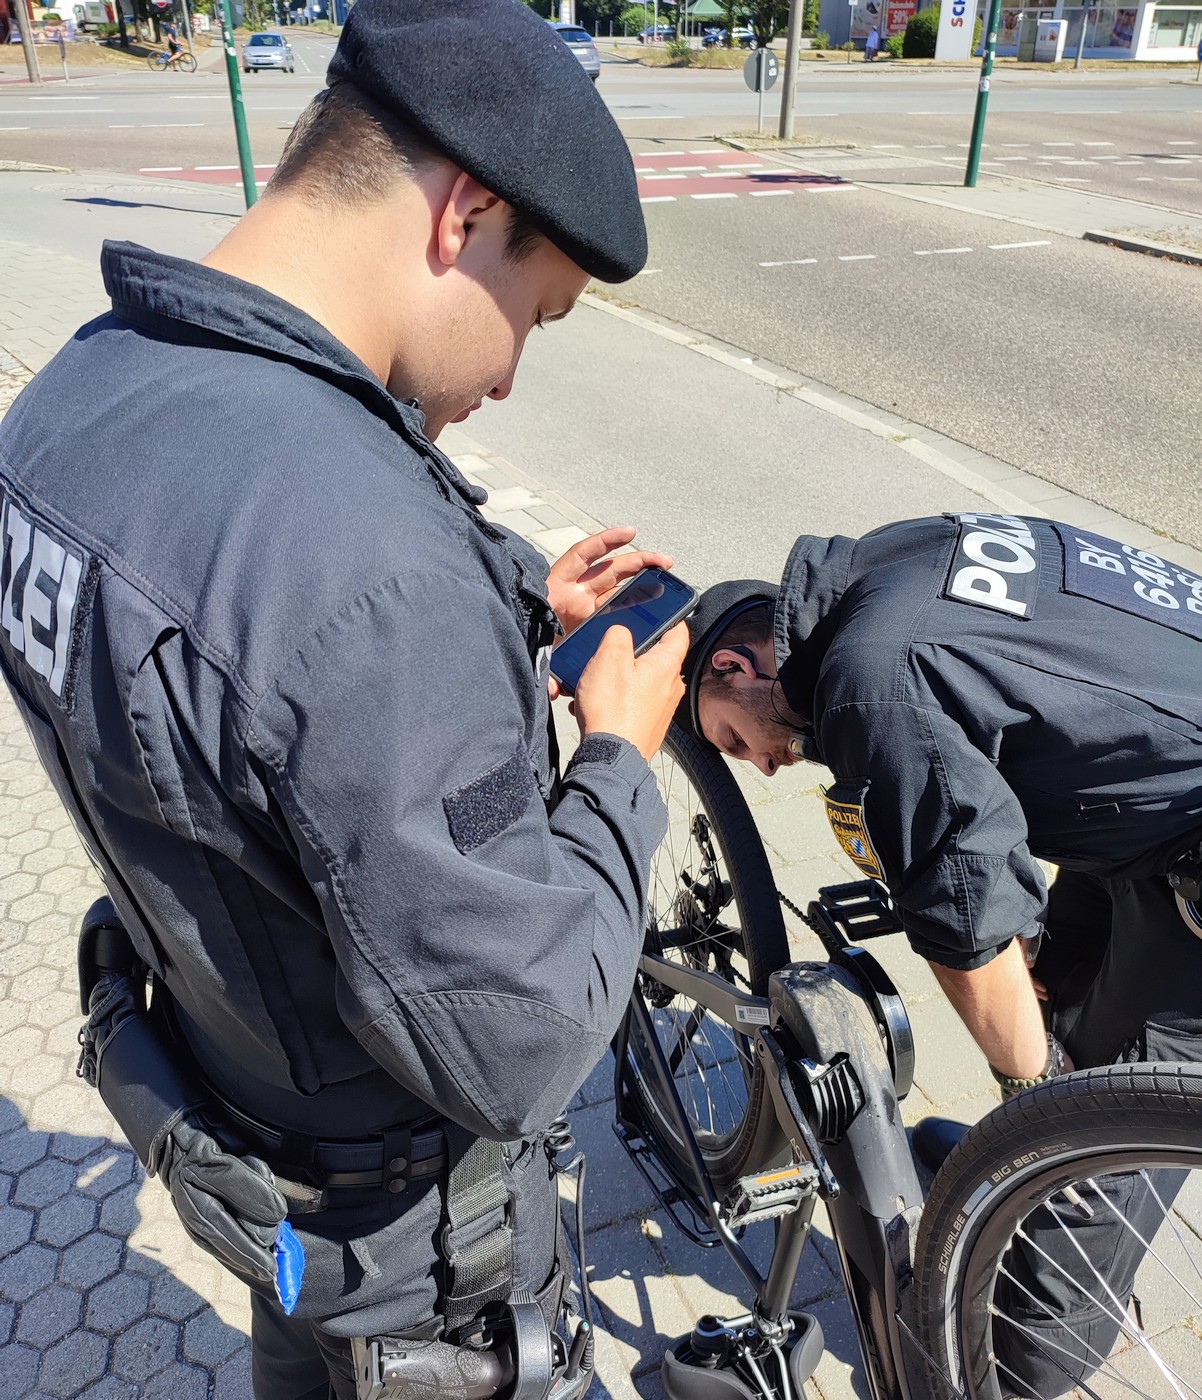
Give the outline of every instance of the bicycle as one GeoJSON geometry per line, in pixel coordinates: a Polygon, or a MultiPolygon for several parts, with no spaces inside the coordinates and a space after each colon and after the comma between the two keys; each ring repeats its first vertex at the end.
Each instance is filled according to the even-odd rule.
{"type": "Polygon", "coordinates": [[[817,1319],[789,1311],[789,1300],[817,1200],[825,1201],[873,1400],[997,1400],[1022,1391],[1021,1347],[1055,1377],[1056,1390],[1033,1395],[1038,1400],[1068,1392],[1101,1400],[1117,1395],[1199,1397],[1202,1372],[1202,1065],[1133,1064],[1074,1073],[1035,1088],[999,1107],[973,1128],[942,1167],[925,1203],[898,1108],[913,1082],[914,1042],[903,1001],[878,961],[859,944],[902,928],[886,889],[871,880],[822,889],[802,917],[820,939],[829,961],[791,963],[780,896],[747,804],[720,755],[675,727],[659,760],[670,830],[654,861],[645,947],[631,1003],[614,1043],[616,1133],[674,1223],[696,1244],[727,1249],[755,1296],[749,1311],[731,1319],[704,1318],[663,1357],[662,1379],[670,1400],[798,1400],[823,1351],[817,1319]],[[1040,1241],[1055,1251],[1115,1217],[1142,1264],[1129,1300],[1081,1264],[1049,1274],[1073,1315],[1092,1313],[1098,1329],[1081,1336],[1019,1277],[1040,1241]],[[1115,1184],[1153,1183],[1156,1208],[1146,1239],[1113,1204],[1115,1184]],[[765,1222],[774,1226],[774,1248],[766,1274],[759,1273],[740,1240],[765,1222]],[[1149,1295],[1144,1274],[1157,1263],[1165,1276],[1149,1295]],[[1140,1297],[1150,1299],[1157,1321],[1149,1325],[1140,1297]],[[1192,1332],[1158,1324],[1191,1319],[1192,1332]]]}
{"type": "Polygon", "coordinates": [[[155,71],[162,71],[169,68],[191,73],[196,71],[197,63],[195,56],[187,50],[182,50],[172,62],[172,52],[168,49],[161,51],[156,51],[147,55],[148,66],[155,71]]]}

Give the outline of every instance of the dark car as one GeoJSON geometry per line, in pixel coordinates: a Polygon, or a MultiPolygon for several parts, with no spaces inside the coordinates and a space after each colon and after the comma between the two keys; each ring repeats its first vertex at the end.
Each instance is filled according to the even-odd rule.
{"type": "Polygon", "coordinates": [[[674,38],[676,33],[674,26],[663,24],[656,26],[648,26],[635,35],[640,43],[662,41],[674,38]]]}

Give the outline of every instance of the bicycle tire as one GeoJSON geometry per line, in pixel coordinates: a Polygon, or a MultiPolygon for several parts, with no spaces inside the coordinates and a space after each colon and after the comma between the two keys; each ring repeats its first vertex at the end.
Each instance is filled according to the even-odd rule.
{"type": "Polygon", "coordinates": [[[1137,1064],[1080,1072],[1046,1083],[995,1110],[961,1142],[937,1175],[923,1215],[915,1250],[915,1296],[918,1339],[930,1364],[927,1377],[931,1395],[962,1394],[969,1400],[999,1400],[1013,1380],[999,1378],[992,1333],[994,1288],[1003,1257],[1015,1231],[1041,1203],[1070,1185],[1143,1168],[1168,1167],[1202,1171],[1202,1064],[1137,1064]],[[949,1391],[949,1379],[962,1389],[949,1391]]]}
{"type": "MultiPolygon", "coordinates": [[[[706,817],[731,889],[731,901],[738,916],[738,948],[734,956],[744,959],[747,971],[739,985],[756,996],[766,995],[769,976],[791,959],[780,902],[765,850],[744,796],[719,752],[674,724],[666,740],[660,766],[673,765],[688,783],[706,817]]],[[[702,1157],[716,1188],[721,1192],[747,1172],[749,1162],[759,1171],[783,1156],[788,1147],[762,1091],[762,1066],[754,1056],[739,1062],[747,1102],[739,1118],[724,1132],[713,1131],[713,1124],[698,1121],[685,1095],[681,1096],[702,1157]]],[[[656,1127],[656,1145],[676,1171],[691,1174],[693,1158],[673,1130],[673,1106],[658,1101],[654,1078],[641,1071],[639,1047],[631,1045],[632,1084],[656,1127]]],[[[686,946],[681,950],[693,962],[734,982],[729,959],[726,968],[712,965],[712,947],[699,957],[686,946]]],[[[641,976],[632,994],[652,1005],[654,991],[641,976]]],[[[660,771],[661,787],[670,806],[682,798],[660,771]]],[[[653,887],[652,924],[655,918],[655,891],[653,887]]]]}
{"type": "Polygon", "coordinates": [[[161,51],[156,51],[147,55],[147,59],[148,67],[153,71],[161,71],[166,68],[167,58],[166,52],[161,51]]]}
{"type": "Polygon", "coordinates": [[[178,60],[177,67],[183,71],[191,73],[196,71],[197,63],[195,56],[187,52],[178,60]]]}

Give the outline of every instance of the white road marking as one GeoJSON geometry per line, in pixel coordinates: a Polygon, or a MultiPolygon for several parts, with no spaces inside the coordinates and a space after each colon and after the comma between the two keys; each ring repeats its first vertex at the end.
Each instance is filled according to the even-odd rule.
{"type": "Polygon", "coordinates": [[[737,194],[730,192],[716,192],[712,193],[695,193],[690,195],[690,198],[697,200],[710,200],[715,199],[738,198],[737,194]]]}
{"type": "Polygon", "coordinates": [[[1189,145],[1193,145],[1198,144],[1193,140],[1171,140],[1165,143],[1172,146],[1189,145]]]}
{"type": "Polygon", "coordinates": [[[27,126],[0,126],[0,130],[7,131],[26,131],[32,129],[27,126]]]}
{"type": "Polygon", "coordinates": [[[1027,241],[1001,244],[997,245],[987,245],[992,250],[1003,250],[1044,246],[1050,246],[1051,240],[1033,240],[1027,241]]]}
{"type": "Polygon", "coordinates": [[[1067,141],[1047,141],[1040,143],[1046,147],[1067,147],[1075,145],[1075,142],[1067,141]]]}
{"type": "Polygon", "coordinates": [[[1031,143],[1001,143],[1003,148],[1008,149],[1028,149],[1031,143]]]}
{"type": "Polygon", "coordinates": [[[234,165],[208,165],[195,167],[195,171],[229,171],[239,169],[239,167],[234,165]]]}
{"type": "Polygon", "coordinates": [[[689,166],[676,166],[668,167],[669,171],[688,172],[704,171],[706,167],[702,165],[691,165],[689,166]]]}
{"type": "MultiPolygon", "coordinates": [[[[47,111],[46,115],[86,116],[90,118],[96,115],[107,114],[115,114],[116,109],[99,109],[91,108],[87,113],[71,111],[66,111],[56,114],[47,111]]],[[[24,109],[0,109],[0,115],[27,115],[24,109]]],[[[29,100],[40,100],[34,98],[29,100]]]]}
{"type": "Polygon", "coordinates": [[[664,181],[683,180],[687,178],[685,174],[661,173],[656,173],[644,177],[648,181],[664,181]]]}
{"type": "Polygon", "coordinates": [[[1116,143],[1109,141],[1084,141],[1080,143],[1084,146],[1095,147],[1109,147],[1114,145],[1116,143]]]}
{"type": "Polygon", "coordinates": [[[1060,183],[1092,183],[1092,180],[1088,178],[1076,177],[1057,177],[1060,183]]]}
{"type": "Polygon", "coordinates": [[[1198,177],[1166,177],[1169,182],[1197,182],[1198,177]]]}
{"type": "Polygon", "coordinates": [[[914,146],[913,149],[920,150],[940,150],[945,149],[947,143],[943,143],[939,144],[927,144],[914,146]]]}
{"type": "Polygon", "coordinates": [[[771,190],[754,190],[750,192],[752,197],[792,196],[796,192],[791,189],[773,189],[771,190]]]}
{"type": "Polygon", "coordinates": [[[676,202],[676,196],[646,196],[640,197],[640,204],[648,204],[664,202],[676,202]]]}
{"type": "Polygon", "coordinates": [[[204,126],[204,123],[166,123],[162,124],[141,124],[141,129],[157,129],[180,128],[199,128],[204,126]]]}
{"type": "Polygon", "coordinates": [[[839,255],[838,260],[844,261],[874,260],[877,256],[873,254],[865,254],[863,255],[839,255]]]}
{"type": "Polygon", "coordinates": [[[642,276],[658,275],[662,270],[657,268],[645,268],[635,275],[642,276]]]}
{"type": "Polygon", "coordinates": [[[652,150],[654,151],[646,151],[641,153],[644,157],[653,155],[657,155],[665,157],[681,157],[692,153],[681,150],[665,151],[652,150]]]}
{"type": "Polygon", "coordinates": [[[93,101],[100,100],[99,96],[54,95],[49,96],[33,96],[28,99],[31,101],[93,101]]]}
{"type": "Polygon", "coordinates": [[[818,260],[815,258],[804,258],[803,259],[776,261],[760,262],[759,266],[763,268],[771,268],[800,265],[811,265],[816,264],[818,260]]]}
{"type": "Polygon", "coordinates": [[[924,110],[926,111],[916,111],[908,112],[907,115],[912,116],[926,116],[937,115],[941,116],[956,115],[952,112],[944,111],[924,110]]]}
{"type": "Polygon", "coordinates": [[[1010,156],[1008,157],[1003,157],[993,158],[994,163],[1009,162],[1022,162],[1028,160],[1029,158],[1025,156],[1010,156]]]}
{"type": "MultiPolygon", "coordinates": [[[[697,149],[692,149],[687,152],[683,152],[678,154],[687,154],[691,156],[700,155],[715,155],[723,153],[713,148],[699,148],[697,149]]],[[[668,154],[677,154],[675,153],[665,153],[668,154]]]]}
{"type": "Polygon", "coordinates": [[[961,254],[970,253],[974,250],[969,247],[958,247],[956,248],[950,248],[931,250],[915,250],[915,256],[931,256],[949,254],[961,254]]]}
{"type": "Polygon", "coordinates": [[[137,124],[130,123],[128,124],[110,124],[108,129],[133,129],[137,124]]]}
{"type": "Polygon", "coordinates": [[[1154,177],[1135,177],[1137,182],[1153,182],[1154,177]]]}
{"type": "Polygon", "coordinates": [[[884,144],[878,144],[873,146],[872,149],[882,150],[893,149],[903,149],[903,143],[886,143],[884,144]]]}
{"type": "Polygon", "coordinates": [[[750,173],[742,170],[735,170],[729,168],[724,170],[710,171],[705,172],[701,177],[714,179],[738,177],[750,173]]]}
{"type": "Polygon", "coordinates": [[[141,168],[138,173],[177,173],[182,171],[183,167],[152,167],[148,168],[141,168]]]}

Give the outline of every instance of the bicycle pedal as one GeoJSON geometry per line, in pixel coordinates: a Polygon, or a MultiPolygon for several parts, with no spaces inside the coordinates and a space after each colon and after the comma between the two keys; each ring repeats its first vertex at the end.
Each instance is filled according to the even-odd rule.
{"type": "Polygon", "coordinates": [[[813,1164],[803,1163],[740,1179],[729,1188],[723,1202],[723,1216],[732,1229],[791,1214],[804,1202],[818,1192],[818,1173],[813,1164]]]}

